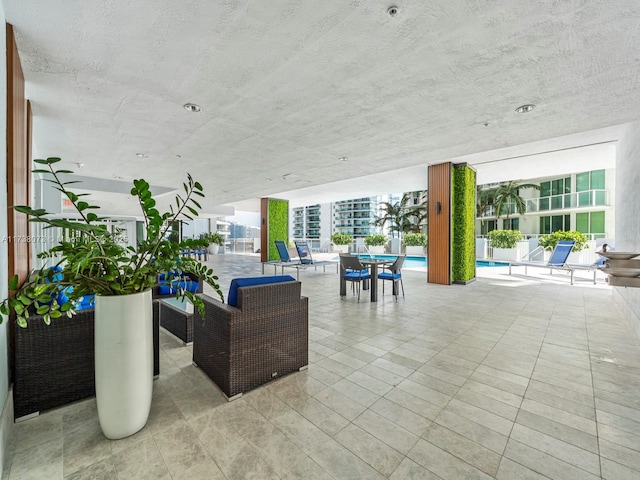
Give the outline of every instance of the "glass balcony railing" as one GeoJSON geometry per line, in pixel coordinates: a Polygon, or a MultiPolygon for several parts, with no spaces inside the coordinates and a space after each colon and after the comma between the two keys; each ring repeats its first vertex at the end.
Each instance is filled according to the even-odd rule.
{"type": "MultiPolygon", "coordinates": [[[[609,205],[607,190],[597,189],[599,190],[590,190],[530,199],[525,199],[526,213],[533,213],[564,209],[570,209],[609,205]]],[[[496,217],[495,206],[489,206],[480,218],[489,218],[496,217]]],[[[510,214],[511,215],[516,213],[515,203],[508,203],[503,211],[502,215],[510,214]]]]}

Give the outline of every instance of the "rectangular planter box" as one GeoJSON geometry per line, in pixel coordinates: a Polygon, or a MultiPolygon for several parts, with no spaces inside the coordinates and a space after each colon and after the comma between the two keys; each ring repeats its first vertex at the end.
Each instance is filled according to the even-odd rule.
{"type": "Polygon", "coordinates": [[[405,250],[406,255],[415,256],[424,256],[425,254],[425,248],[421,246],[407,246],[406,245],[405,250]]]}

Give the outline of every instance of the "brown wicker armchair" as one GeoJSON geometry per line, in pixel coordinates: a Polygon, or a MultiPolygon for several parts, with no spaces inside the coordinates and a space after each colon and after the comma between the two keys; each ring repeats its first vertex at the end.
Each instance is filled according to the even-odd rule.
{"type": "Polygon", "coordinates": [[[282,283],[258,285],[239,288],[237,308],[203,294],[206,311],[204,320],[196,308],[194,320],[193,362],[219,386],[229,400],[238,397],[243,393],[284,375],[302,369],[308,365],[308,297],[301,297],[301,284],[297,281],[287,281],[282,283]]]}
{"type": "MultiPolygon", "coordinates": [[[[95,395],[94,362],[94,309],[80,311],[69,319],[65,316],[51,320],[50,326],[43,323],[42,316],[35,315],[31,317],[27,328],[14,327],[13,390],[15,419],[36,414],[41,411],[57,407],[95,395]]],[[[154,366],[154,377],[159,375],[159,304],[154,300],[153,305],[154,366]]]]}

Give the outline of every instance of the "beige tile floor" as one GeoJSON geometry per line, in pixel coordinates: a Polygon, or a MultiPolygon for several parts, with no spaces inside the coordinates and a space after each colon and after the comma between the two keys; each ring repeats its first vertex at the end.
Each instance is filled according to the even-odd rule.
{"type": "MultiPolygon", "coordinates": [[[[427,285],[424,272],[404,271],[406,298],[395,303],[388,292],[377,304],[340,297],[336,272],[301,272],[303,291],[310,299],[310,369],[287,376],[228,404],[215,385],[191,364],[191,350],[163,332],[160,379],[155,382],[153,403],[148,425],[139,433],[121,441],[108,441],[100,434],[94,399],[51,411],[15,426],[15,451],[2,477],[11,479],[361,479],[640,479],[640,342],[632,336],[608,287],[583,280],[570,287],[567,275],[507,276],[504,269],[482,270],[476,282],[466,286],[427,285]]],[[[232,277],[261,274],[256,257],[221,255],[211,260],[225,290],[232,277]]]]}

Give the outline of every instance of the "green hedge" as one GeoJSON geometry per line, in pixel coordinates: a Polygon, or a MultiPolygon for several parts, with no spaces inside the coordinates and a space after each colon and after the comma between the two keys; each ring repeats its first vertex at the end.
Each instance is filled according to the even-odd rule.
{"type": "Polygon", "coordinates": [[[556,231],[549,235],[540,236],[538,245],[543,247],[546,251],[552,251],[559,240],[574,240],[575,243],[572,249],[572,252],[580,251],[588,248],[588,239],[586,235],[577,231],[556,231]]]}
{"type": "Polygon", "coordinates": [[[427,239],[427,235],[423,233],[406,233],[403,238],[403,244],[406,246],[416,246],[427,247],[428,244],[427,239]]]}
{"type": "Polygon", "coordinates": [[[474,279],[476,275],[475,267],[475,217],[476,203],[475,199],[476,191],[476,172],[466,165],[454,166],[452,176],[452,234],[451,261],[452,283],[466,283],[474,279]]]}
{"type": "Polygon", "coordinates": [[[280,258],[275,243],[276,240],[281,240],[288,244],[288,216],[289,206],[288,201],[276,199],[268,199],[268,221],[268,260],[279,260],[280,258]]]}
{"type": "Polygon", "coordinates": [[[489,232],[487,236],[491,242],[491,246],[494,248],[500,248],[507,249],[516,248],[517,242],[523,240],[523,234],[518,230],[494,230],[489,232]]]}
{"type": "Polygon", "coordinates": [[[385,235],[381,234],[372,234],[365,237],[364,241],[366,246],[383,246],[387,243],[388,239],[389,238],[385,235]]]}
{"type": "Polygon", "coordinates": [[[335,245],[348,245],[353,242],[353,238],[350,234],[344,233],[334,233],[331,237],[331,242],[335,245]]]}

